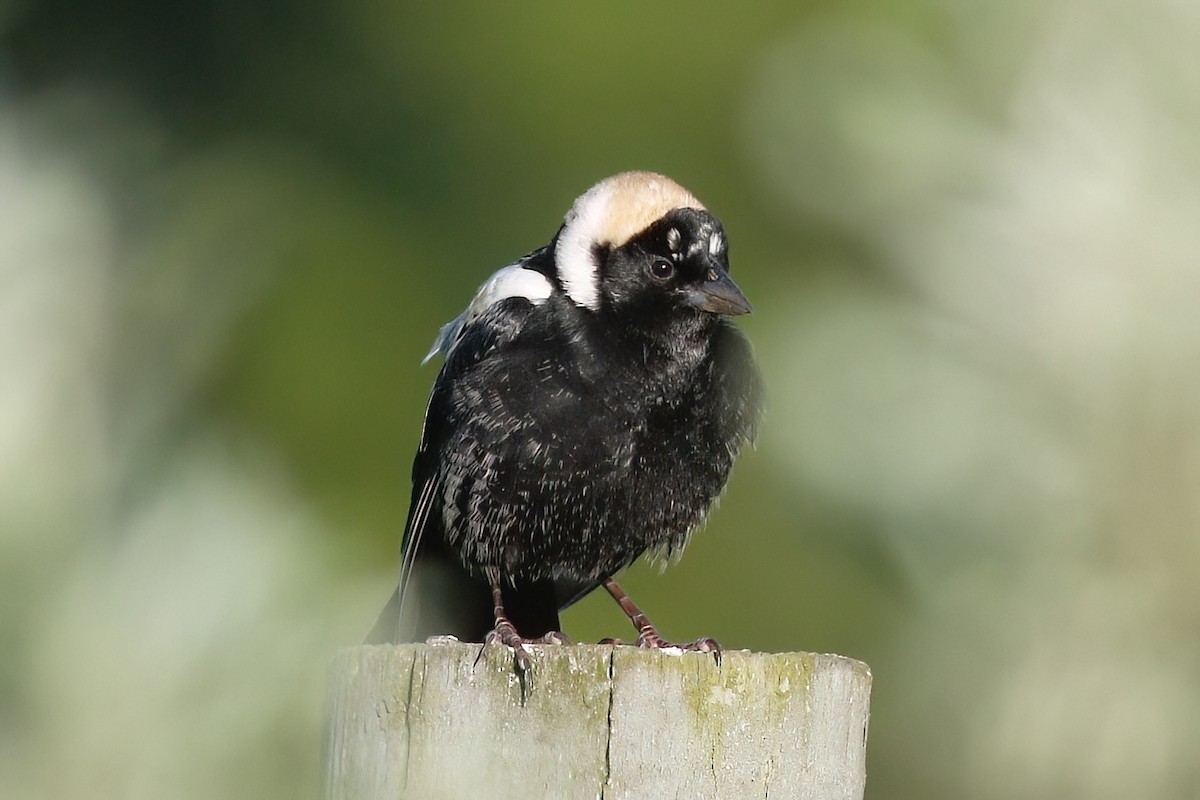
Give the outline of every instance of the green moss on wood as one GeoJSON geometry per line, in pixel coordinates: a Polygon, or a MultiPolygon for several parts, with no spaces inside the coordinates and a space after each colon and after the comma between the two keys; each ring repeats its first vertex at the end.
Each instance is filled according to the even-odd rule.
{"type": "Polygon", "coordinates": [[[354,648],[340,653],[332,664],[328,765],[330,798],[465,797],[757,797],[861,798],[869,672],[864,665],[841,657],[800,653],[769,655],[741,651],[725,652],[719,666],[711,654],[661,652],[597,645],[531,647],[531,679],[524,686],[514,673],[512,654],[508,648],[448,643],[354,648]]]}

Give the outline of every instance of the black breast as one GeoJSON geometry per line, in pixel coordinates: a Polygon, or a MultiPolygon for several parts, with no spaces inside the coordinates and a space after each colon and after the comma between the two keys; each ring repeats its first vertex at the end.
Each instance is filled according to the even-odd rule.
{"type": "Polygon", "coordinates": [[[474,573],[492,566],[512,580],[551,578],[588,582],[612,574],[646,551],[681,548],[723,487],[738,450],[751,439],[758,414],[760,389],[747,342],[731,325],[718,324],[686,369],[670,371],[640,354],[624,353],[597,363],[595,352],[582,352],[550,325],[543,329],[527,320],[520,334],[493,352],[479,352],[459,363],[448,362],[431,401],[429,417],[442,420],[426,454],[426,467],[437,475],[437,500],[448,545],[474,573]]]}

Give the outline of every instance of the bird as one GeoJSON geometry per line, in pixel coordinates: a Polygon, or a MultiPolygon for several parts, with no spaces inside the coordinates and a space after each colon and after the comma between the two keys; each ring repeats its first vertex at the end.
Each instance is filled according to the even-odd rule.
{"type": "Polygon", "coordinates": [[[643,555],[666,560],[681,552],[722,492],[738,453],[753,441],[762,411],[763,385],[749,341],[728,319],[751,312],[751,304],[729,275],[728,242],[723,225],[694,195],[663,174],[631,170],[601,180],[576,199],[550,241],[488,277],[462,313],[440,328],[426,361],[440,354],[444,359],[430,394],[412,470],[412,495],[404,532],[400,582],[368,638],[368,642],[422,641],[435,635],[512,647],[518,672],[529,670],[525,643],[571,641],[560,629],[560,611],[602,586],[633,622],[641,648],[677,647],[720,654],[720,644],[707,637],[681,644],[669,643],[613,578],[643,555]]]}

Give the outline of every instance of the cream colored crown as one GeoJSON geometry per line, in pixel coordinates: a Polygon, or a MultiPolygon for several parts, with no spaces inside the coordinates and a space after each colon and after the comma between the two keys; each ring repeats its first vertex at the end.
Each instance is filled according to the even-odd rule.
{"type": "Polygon", "coordinates": [[[594,242],[607,245],[621,246],[673,209],[680,208],[705,209],[704,205],[693,195],[673,180],[660,174],[641,171],[632,171],[618,174],[601,181],[576,200],[566,218],[568,226],[575,217],[594,216],[597,225],[591,230],[594,242]]]}

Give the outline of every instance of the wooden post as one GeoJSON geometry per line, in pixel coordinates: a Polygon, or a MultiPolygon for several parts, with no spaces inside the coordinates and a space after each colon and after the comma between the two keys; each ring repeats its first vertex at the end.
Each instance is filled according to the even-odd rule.
{"type": "Polygon", "coordinates": [[[858,800],[863,797],[870,674],[866,664],[835,655],[725,652],[718,667],[712,654],[663,652],[599,645],[531,647],[532,683],[523,688],[515,676],[510,649],[451,643],[354,647],[341,652],[333,659],[326,736],[326,799],[331,800],[380,800],[456,798],[590,800],[788,798],[858,800]]]}

